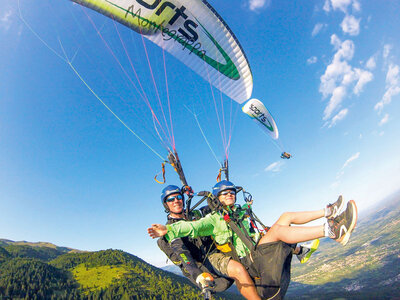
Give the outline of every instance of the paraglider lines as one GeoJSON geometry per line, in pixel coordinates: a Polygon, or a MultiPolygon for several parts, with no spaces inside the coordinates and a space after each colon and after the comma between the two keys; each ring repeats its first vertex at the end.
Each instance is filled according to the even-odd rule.
{"type": "MultiPolygon", "coordinates": [[[[95,92],[83,78],[75,68],[72,64],[71,60],[69,60],[64,48],[59,38],[58,40],[61,48],[64,55],[64,57],[46,43],[41,37],[26,21],[23,17],[20,7],[20,1],[18,0],[19,16],[22,21],[27,27],[43,44],[47,48],[70,67],[73,71],[84,84],[93,95],[97,98],[110,113],[122,124],[141,142],[157,156],[163,161],[166,160],[150,146],[138,135],[121,119],[115,114],[95,92]]],[[[76,52],[74,56],[75,58],[76,52]]]]}
{"type": "Polygon", "coordinates": [[[104,106],[108,110],[113,114],[115,118],[119,121],[137,138],[155,154],[162,160],[164,161],[164,158],[159,154],[143,140],[121,119],[112,111],[110,107],[107,106],[104,102],[94,91],[88,84],[81,76],[77,70],[74,67],[70,61],[69,61],[64,49],[60,40],[59,39],[60,44],[65,56],[65,60],[67,63],[78,77],[84,84],[88,89],[104,106]]]}
{"type": "Polygon", "coordinates": [[[171,145],[173,145],[173,144],[170,131],[166,119],[164,111],[159,94],[152,69],[148,54],[147,48],[145,44],[144,38],[141,32],[140,33],[147,60],[149,68],[153,83],[157,96],[161,110],[163,115],[164,121],[166,125],[169,136],[170,141],[169,139],[171,145]]]}
{"type": "MultiPolygon", "coordinates": [[[[167,139],[168,139],[168,137],[155,114],[148,100],[142,95],[137,87],[117,57],[114,52],[109,45],[102,35],[93,21],[90,17],[86,12],[82,6],[81,8],[87,17],[106,47],[114,58],[120,67],[123,72],[130,82],[135,88],[137,92],[145,102],[148,106],[153,116],[156,120],[163,132],[167,139]]],[[[138,77],[136,77],[140,85],[140,81],[138,77]]]]}

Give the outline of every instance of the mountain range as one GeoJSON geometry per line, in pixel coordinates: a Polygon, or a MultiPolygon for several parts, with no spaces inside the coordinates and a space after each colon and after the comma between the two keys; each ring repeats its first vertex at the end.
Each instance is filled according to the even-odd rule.
{"type": "MultiPolygon", "coordinates": [[[[16,242],[0,238],[0,299],[202,299],[200,291],[184,278],[176,266],[167,266],[164,270],[154,267],[136,256],[119,250],[106,250],[94,252],[88,252],[43,242],[33,243],[24,241],[16,242]]],[[[358,224],[348,244],[344,247],[329,239],[322,239],[319,248],[306,264],[300,264],[295,257],[292,263],[292,279],[286,299],[400,299],[400,192],[359,217],[358,224]]],[[[217,299],[244,299],[236,293],[219,293],[217,299]]]]}

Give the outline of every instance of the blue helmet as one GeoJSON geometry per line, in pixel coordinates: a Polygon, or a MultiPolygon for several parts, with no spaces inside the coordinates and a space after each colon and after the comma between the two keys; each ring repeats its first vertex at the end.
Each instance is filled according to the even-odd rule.
{"type": "Polygon", "coordinates": [[[183,196],[184,196],[182,193],[181,188],[177,187],[179,186],[171,185],[169,185],[163,189],[161,193],[161,202],[166,210],[167,213],[169,210],[167,204],[165,203],[165,199],[172,194],[176,194],[177,193],[183,196]]]}
{"type": "Polygon", "coordinates": [[[215,185],[212,190],[212,194],[216,197],[218,197],[218,194],[223,191],[228,190],[232,190],[236,191],[237,190],[235,185],[231,182],[226,180],[222,180],[215,185]]]}

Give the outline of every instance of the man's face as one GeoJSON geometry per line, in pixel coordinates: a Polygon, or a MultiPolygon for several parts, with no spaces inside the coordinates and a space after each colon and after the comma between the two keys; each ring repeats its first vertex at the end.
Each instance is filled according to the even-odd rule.
{"type": "Polygon", "coordinates": [[[236,191],[234,190],[225,190],[220,193],[218,197],[219,201],[225,206],[230,206],[234,204],[236,200],[236,191]]]}
{"type": "Polygon", "coordinates": [[[183,199],[182,195],[178,193],[174,193],[174,194],[169,195],[165,200],[166,203],[170,212],[175,214],[179,214],[182,213],[183,209],[183,199]]]}

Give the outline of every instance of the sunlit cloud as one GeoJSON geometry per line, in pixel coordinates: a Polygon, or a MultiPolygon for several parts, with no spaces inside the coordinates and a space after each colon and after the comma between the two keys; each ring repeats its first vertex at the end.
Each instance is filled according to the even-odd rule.
{"type": "Polygon", "coordinates": [[[330,12],[331,7],[330,4],[330,0],[325,0],[323,8],[324,11],[329,12],[330,12]]]}
{"type": "Polygon", "coordinates": [[[355,11],[359,11],[361,10],[361,6],[358,0],[326,0],[323,7],[324,11],[329,12],[330,12],[331,9],[336,10],[340,10],[345,13],[347,13],[350,7],[355,11]]]}
{"type": "Polygon", "coordinates": [[[0,28],[1,28],[6,31],[10,30],[11,24],[12,11],[10,10],[6,11],[0,16],[0,28]]]}
{"type": "Polygon", "coordinates": [[[333,112],[341,103],[346,95],[346,90],[344,86],[337,86],[332,93],[332,96],[327,106],[324,111],[324,115],[323,119],[326,120],[330,118],[333,112]]]}
{"type": "Polygon", "coordinates": [[[386,90],[381,100],[374,106],[375,110],[381,111],[385,105],[387,105],[391,102],[393,97],[398,95],[399,93],[400,95],[400,78],[399,74],[400,70],[398,65],[393,64],[389,64],[388,71],[386,77],[386,90]]]}
{"type": "Polygon", "coordinates": [[[357,82],[353,90],[354,92],[354,94],[358,95],[362,92],[365,85],[369,82],[373,80],[373,75],[371,72],[357,68],[354,69],[356,76],[356,78],[357,82]]]}
{"type": "Polygon", "coordinates": [[[356,11],[360,11],[361,9],[361,5],[359,1],[357,0],[353,0],[352,5],[353,10],[356,11]]]}
{"type": "Polygon", "coordinates": [[[366,68],[370,70],[374,70],[376,66],[376,61],[374,56],[373,56],[371,57],[370,57],[366,63],[366,68]]]}
{"type": "Polygon", "coordinates": [[[346,15],[341,24],[341,29],[342,27],[343,32],[348,34],[354,36],[358,35],[360,31],[360,25],[359,27],[360,19],[356,19],[353,15],[346,15]]]}
{"type": "Polygon", "coordinates": [[[358,68],[354,68],[348,63],[354,57],[355,47],[353,41],[349,40],[341,41],[339,37],[334,33],[331,37],[331,43],[336,51],[331,62],[327,67],[324,74],[320,78],[320,85],[319,90],[322,94],[324,98],[331,96],[324,111],[323,118],[331,127],[344,118],[347,111],[342,109],[341,114],[340,113],[335,116],[335,120],[328,121],[340,107],[344,99],[351,93],[358,95],[362,92],[366,84],[373,80],[373,74],[369,71],[358,68]]]}
{"type": "Polygon", "coordinates": [[[392,86],[395,85],[399,85],[400,82],[399,77],[399,66],[397,65],[391,64],[389,67],[386,78],[386,82],[387,84],[392,86]]]}
{"type": "Polygon", "coordinates": [[[360,154],[360,152],[357,152],[348,159],[346,161],[342,167],[341,170],[344,170],[348,165],[354,161],[359,158],[360,154]]]}
{"type": "Polygon", "coordinates": [[[308,59],[307,60],[307,64],[315,64],[317,61],[318,60],[316,56],[313,56],[308,59]]]}
{"type": "Polygon", "coordinates": [[[330,128],[336,125],[336,123],[342,120],[346,117],[348,113],[348,109],[346,108],[344,109],[342,109],[339,113],[335,115],[327,125],[328,125],[328,128],[330,128]]]}
{"type": "Polygon", "coordinates": [[[266,172],[274,172],[274,173],[282,171],[281,170],[282,165],[283,167],[283,162],[279,161],[272,163],[268,166],[265,169],[266,172]]]}
{"type": "Polygon", "coordinates": [[[387,123],[389,119],[389,114],[385,114],[383,118],[380,120],[379,125],[380,126],[381,126],[387,123]]]}
{"type": "Polygon", "coordinates": [[[388,58],[391,51],[393,47],[393,46],[389,44],[385,44],[383,50],[383,58],[386,60],[388,58]]]}
{"type": "Polygon", "coordinates": [[[311,32],[312,37],[316,36],[323,28],[327,26],[326,24],[318,23],[314,26],[312,33],[311,32]]]}
{"type": "Polygon", "coordinates": [[[345,162],[341,168],[336,175],[335,182],[332,183],[330,187],[333,188],[335,188],[339,186],[341,177],[345,174],[345,170],[351,163],[359,158],[360,154],[360,152],[357,152],[348,159],[345,162]]]}
{"type": "Polygon", "coordinates": [[[262,8],[267,7],[270,5],[271,0],[250,0],[249,2],[249,6],[250,10],[255,11],[262,8]]]}
{"type": "Polygon", "coordinates": [[[340,185],[340,181],[336,181],[334,182],[329,186],[333,189],[335,189],[340,185]]]}
{"type": "Polygon", "coordinates": [[[332,8],[335,10],[340,10],[344,12],[345,14],[348,10],[350,5],[354,10],[359,11],[361,7],[358,1],[356,0],[331,0],[332,8]]]}

